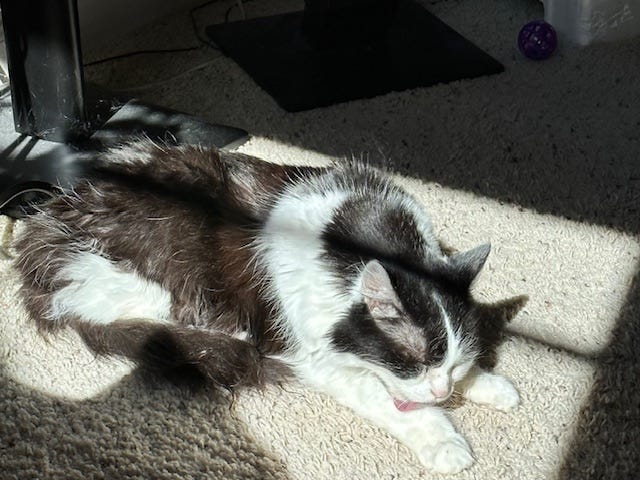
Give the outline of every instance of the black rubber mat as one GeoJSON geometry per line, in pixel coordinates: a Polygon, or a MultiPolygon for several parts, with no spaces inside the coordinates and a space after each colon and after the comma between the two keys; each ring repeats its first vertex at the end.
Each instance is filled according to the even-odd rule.
{"type": "MultiPolygon", "coordinates": [[[[399,0],[393,14],[386,24],[382,35],[372,37],[370,41],[351,41],[347,38],[320,46],[312,46],[302,28],[304,11],[209,26],[206,30],[208,36],[230,57],[234,60],[287,111],[301,111],[357,99],[373,97],[393,91],[398,91],[503,72],[501,64],[412,0],[399,0]]],[[[362,29],[366,16],[361,16],[353,25],[354,34],[362,29]]]]}

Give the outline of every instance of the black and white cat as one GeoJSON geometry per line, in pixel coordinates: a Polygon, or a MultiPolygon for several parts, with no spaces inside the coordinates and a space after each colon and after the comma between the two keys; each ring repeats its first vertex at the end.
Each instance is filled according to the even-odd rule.
{"type": "Polygon", "coordinates": [[[455,473],[471,465],[474,459],[466,440],[456,432],[440,405],[455,392],[472,401],[508,411],[519,404],[519,395],[507,379],[481,369],[476,362],[489,348],[481,329],[515,314],[524,301],[522,297],[495,307],[476,303],[468,290],[491,250],[486,244],[464,253],[445,254],[434,234],[428,214],[386,174],[361,164],[338,164],[324,168],[279,166],[245,155],[189,146],[165,146],[142,140],[104,153],[97,161],[94,173],[29,217],[16,244],[18,256],[15,266],[22,276],[21,293],[27,308],[41,330],[54,331],[65,326],[74,327],[97,354],[122,355],[143,364],[172,369],[191,364],[210,381],[228,388],[261,385],[292,373],[302,382],[329,395],[386,430],[412,449],[426,468],[439,472],[455,473]]]}

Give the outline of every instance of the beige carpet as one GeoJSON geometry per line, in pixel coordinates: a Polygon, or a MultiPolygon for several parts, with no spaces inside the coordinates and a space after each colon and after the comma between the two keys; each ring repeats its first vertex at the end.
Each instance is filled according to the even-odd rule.
{"type": "MultiPolygon", "coordinates": [[[[210,121],[245,127],[254,137],[240,150],[278,162],[320,164],[335,156],[359,155],[403,173],[401,181],[432,212],[436,228],[446,242],[462,249],[490,239],[494,248],[474,292],[487,301],[525,293],[532,299],[510,326],[509,337],[501,349],[497,370],[512,378],[522,395],[522,407],[507,415],[465,403],[450,414],[471,445],[478,462],[456,479],[638,479],[640,464],[640,280],[638,273],[640,254],[640,41],[578,49],[566,45],[549,62],[531,63],[519,56],[513,41],[521,24],[542,14],[535,1],[451,0],[430,6],[439,16],[504,63],[508,70],[501,75],[389,95],[298,114],[286,114],[231,61],[221,58],[198,70],[140,92],[145,99],[202,116],[210,121]]],[[[440,478],[423,471],[407,449],[323,396],[298,386],[241,394],[234,402],[214,391],[191,392],[163,383],[145,381],[122,362],[95,360],[72,333],[46,342],[37,335],[15,296],[16,284],[8,259],[0,261],[0,479],[205,479],[390,479],[440,478]]],[[[205,50],[178,57],[134,59],[87,72],[93,79],[116,88],[166,77],[219,54],[205,50]]],[[[133,48],[167,48],[194,42],[185,15],[177,15],[111,47],[114,52],[133,48]]],[[[299,2],[257,0],[246,7],[250,16],[300,7],[299,2]]],[[[202,23],[221,21],[232,2],[222,2],[200,12],[202,23]]]]}

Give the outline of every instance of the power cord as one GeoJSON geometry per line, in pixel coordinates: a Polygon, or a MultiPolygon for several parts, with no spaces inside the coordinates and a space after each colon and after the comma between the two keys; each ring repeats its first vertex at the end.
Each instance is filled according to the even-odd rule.
{"type": "MultiPolygon", "coordinates": [[[[189,10],[189,16],[194,34],[202,45],[168,49],[146,50],[138,50],[124,53],[89,62],[83,65],[86,67],[101,64],[120,59],[149,54],[162,54],[184,52],[198,50],[204,45],[220,52],[220,48],[201,34],[197,21],[196,12],[219,0],[209,0],[194,7],[189,10]]],[[[156,81],[130,87],[120,88],[112,91],[127,93],[140,91],[159,86],[199,70],[217,61],[223,55],[219,55],[213,59],[181,72],[171,77],[156,81]]],[[[237,3],[233,5],[226,11],[225,18],[225,23],[227,23],[232,10],[238,6],[244,19],[246,16],[242,0],[237,0],[237,3]]]]}
{"type": "Polygon", "coordinates": [[[55,198],[57,195],[55,188],[54,189],[50,189],[35,187],[26,187],[22,189],[11,195],[0,204],[0,214],[2,214],[3,210],[15,200],[21,196],[27,194],[32,193],[43,194],[48,196],[51,198],[55,198]]]}
{"type": "MultiPolygon", "coordinates": [[[[232,6],[226,11],[225,16],[225,23],[228,23],[230,14],[234,7],[237,6],[239,9],[243,20],[246,20],[246,14],[242,0],[237,0],[237,4],[232,6]]],[[[253,0],[246,0],[247,4],[248,3],[253,0]]]]}
{"type": "MultiPolygon", "coordinates": [[[[199,41],[203,44],[208,46],[216,50],[220,50],[218,46],[205,37],[203,37],[198,26],[197,21],[195,14],[198,11],[212,4],[218,0],[209,0],[197,6],[192,8],[189,13],[194,33],[199,41]]],[[[234,7],[232,6],[230,9],[234,7]]]]}
{"type": "MultiPolygon", "coordinates": [[[[30,187],[26,185],[21,189],[11,195],[0,204],[0,214],[7,215],[7,224],[5,227],[0,240],[0,259],[9,260],[14,258],[10,252],[10,248],[13,238],[15,223],[17,218],[24,216],[25,210],[16,208],[12,213],[10,206],[12,202],[22,196],[26,197],[30,194],[34,195],[45,195],[53,198],[57,196],[55,188],[49,189],[37,187],[30,187]]],[[[35,202],[34,197],[30,200],[24,200],[24,202],[35,202]]],[[[32,185],[40,182],[33,182],[32,185]]]]}
{"type": "Polygon", "coordinates": [[[201,48],[200,46],[195,46],[191,47],[187,47],[170,49],[144,50],[138,50],[120,54],[85,63],[84,62],[84,67],[88,67],[100,64],[105,63],[124,58],[135,57],[133,56],[152,54],[162,54],[171,53],[192,51],[197,50],[201,48]]]}
{"type": "MultiPolygon", "coordinates": [[[[126,58],[142,55],[176,53],[199,50],[202,44],[219,51],[219,47],[202,35],[197,23],[196,12],[220,0],[209,0],[190,9],[188,14],[191,21],[192,28],[195,35],[201,45],[175,48],[165,49],[141,50],[137,50],[116,55],[85,63],[84,66],[88,67],[126,58]]],[[[244,9],[244,5],[242,0],[237,0],[237,3],[229,7],[225,15],[225,23],[228,23],[230,13],[235,7],[239,8],[243,19],[246,19],[246,13],[244,9]]]]}

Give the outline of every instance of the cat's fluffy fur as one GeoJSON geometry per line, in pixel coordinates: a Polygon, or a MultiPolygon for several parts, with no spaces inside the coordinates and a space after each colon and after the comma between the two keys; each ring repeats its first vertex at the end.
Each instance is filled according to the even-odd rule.
{"type": "Polygon", "coordinates": [[[477,359],[488,352],[482,328],[516,314],[522,298],[495,308],[473,302],[468,289],[490,253],[487,245],[459,254],[445,254],[434,235],[430,220],[423,208],[385,174],[361,164],[346,163],[324,168],[279,166],[244,155],[188,146],[172,147],[141,141],[99,155],[94,173],[29,217],[16,245],[19,255],[15,265],[22,277],[21,292],[29,312],[42,330],[53,331],[67,324],[77,329],[90,347],[100,354],[123,355],[140,363],[174,370],[191,364],[209,380],[229,388],[263,384],[291,373],[308,385],[325,392],[382,427],[409,446],[427,467],[439,472],[456,472],[472,464],[472,452],[438,405],[450,397],[454,388],[468,399],[506,410],[518,405],[518,393],[506,379],[478,368],[477,359]]]}

